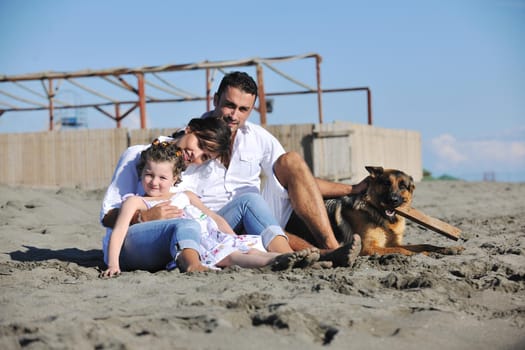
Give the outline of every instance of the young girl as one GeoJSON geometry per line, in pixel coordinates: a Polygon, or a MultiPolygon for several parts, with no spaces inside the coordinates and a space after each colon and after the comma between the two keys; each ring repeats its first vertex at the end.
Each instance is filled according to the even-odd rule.
{"type": "MultiPolygon", "coordinates": [[[[169,189],[180,181],[180,174],[185,168],[185,156],[180,148],[173,143],[155,140],[152,145],[141,153],[141,158],[137,168],[146,195],[144,197],[132,195],[127,197],[123,203],[114,228],[109,241],[108,258],[108,268],[101,275],[105,277],[109,277],[119,274],[121,270],[120,263],[123,247],[126,248],[126,237],[131,219],[137,210],[145,210],[161,202],[170,201],[174,205],[184,210],[184,217],[171,220],[190,221],[184,229],[184,235],[194,237],[196,231],[199,236],[199,247],[188,245],[186,249],[193,249],[197,251],[205,268],[219,268],[234,265],[249,268],[266,266],[271,264],[274,269],[286,269],[292,267],[300,267],[310,265],[319,259],[319,253],[316,249],[283,254],[266,252],[263,247],[260,236],[251,235],[237,236],[225,220],[202,204],[199,198],[193,192],[181,192],[174,194],[169,189]]],[[[180,238],[166,244],[175,245],[170,251],[178,252],[177,246],[181,240],[180,238]]],[[[143,255],[136,259],[145,259],[143,255]]]]}

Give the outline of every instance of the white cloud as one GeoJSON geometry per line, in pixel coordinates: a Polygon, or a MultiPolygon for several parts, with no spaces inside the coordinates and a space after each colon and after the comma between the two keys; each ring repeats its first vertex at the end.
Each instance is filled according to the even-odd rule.
{"type": "Polygon", "coordinates": [[[430,140],[429,144],[429,159],[426,159],[425,166],[431,169],[436,174],[443,173],[456,174],[460,175],[465,174],[482,174],[488,171],[492,171],[500,173],[516,173],[525,174],[525,138],[508,137],[504,137],[500,139],[494,138],[482,140],[461,140],[450,134],[442,134],[430,140]]]}
{"type": "Polygon", "coordinates": [[[525,159],[525,142],[512,142],[511,145],[511,153],[515,155],[519,158],[525,159]]]}
{"type": "Polygon", "coordinates": [[[459,150],[460,145],[457,141],[452,135],[448,134],[443,134],[431,140],[432,149],[433,151],[440,161],[448,162],[453,164],[457,164],[463,162],[468,158],[459,150]]]}

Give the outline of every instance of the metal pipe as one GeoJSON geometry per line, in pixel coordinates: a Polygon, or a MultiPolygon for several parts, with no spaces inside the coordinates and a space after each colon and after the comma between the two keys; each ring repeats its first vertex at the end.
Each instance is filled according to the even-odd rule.
{"type": "Polygon", "coordinates": [[[267,116],[266,99],[264,87],[263,70],[262,66],[258,63],[256,66],[256,72],[258,84],[259,105],[260,121],[260,125],[265,126],[267,123],[267,116]]]}
{"type": "Polygon", "coordinates": [[[146,108],[145,93],[144,78],[144,74],[142,73],[138,73],[137,75],[138,83],[139,99],[140,119],[141,125],[141,129],[146,129],[146,108]]]}
{"type": "Polygon", "coordinates": [[[321,56],[317,55],[316,56],[316,71],[317,87],[317,91],[318,109],[319,123],[322,124],[323,122],[322,98],[321,80],[320,69],[321,59],[322,61],[321,56]]]}
{"type": "Polygon", "coordinates": [[[0,82],[13,81],[41,80],[44,79],[64,79],[80,77],[92,77],[113,75],[145,73],[163,72],[196,70],[210,68],[227,68],[253,66],[262,62],[281,62],[297,60],[314,57],[318,54],[312,53],[307,54],[265,58],[254,58],[225,61],[207,61],[195,63],[179,64],[170,64],[159,66],[154,66],[131,68],[126,67],[122,68],[97,70],[85,70],[70,72],[56,72],[50,71],[35,73],[9,76],[0,74],[0,82]]]}
{"type": "MultiPolygon", "coordinates": [[[[342,92],[363,91],[367,91],[367,106],[368,114],[367,118],[369,126],[373,124],[372,112],[372,95],[371,90],[367,87],[356,87],[354,88],[347,88],[325,89],[321,90],[322,93],[335,93],[342,92]]],[[[174,103],[194,101],[206,101],[206,97],[192,97],[190,98],[164,99],[162,100],[148,100],[147,103],[174,103]]],[[[105,103],[89,104],[83,104],[72,106],[58,106],[54,107],[55,110],[62,109],[80,108],[101,107],[114,105],[114,102],[103,102],[105,103]]],[[[301,91],[273,92],[265,93],[265,97],[276,96],[297,95],[318,93],[317,91],[309,90],[306,91],[301,91]]],[[[16,111],[37,111],[46,109],[49,107],[30,107],[26,108],[18,108],[0,109],[0,113],[16,111]]],[[[133,104],[137,104],[137,101],[127,100],[129,101],[120,101],[120,105],[133,104]]]]}
{"type": "Polygon", "coordinates": [[[119,102],[118,104],[117,102],[115,105],[115,111],[116,127],[119,128],[121,127],[120,107],[120,106],[119,102]]]}
{"type": "Polygon", "coordinates": [[[210,96],[211,92],[211,86],[212,84],[210,80],[210,72],[208,67],[206,70],[206,110],[208,113],[211,109],[211,100],[210,96]]]}
{"type": "Polygon", "coordinates": [[[49,109],[49,131],[52,131],[54,127],[54,106],[53,97],[54,99],[53,83],[52,79],[48,79],[48,89],[49,109]]]}
{"type": "Polygon", "coordinates": [[[373,124],[372,115],[372,98],[370,89],[367,88],[367,96],[368,114],[368,125],[372,125],[373,124]]]}
{"type": "MultiPolygon", "coordinates": [[[[260,112],[261,125],[266,125],[267,110],[266,105],[267,96],[291,95],[317,93],[319,123],[323,123],[324,115],[323,116],[322,93],[367,90],[368,124],[372,124],[372,101],[370,88],[353,88],[322,90],[321,85],[321,71],[320,67],[322,60],[320,55],[313,53],[301,55],[287,56],[268,58],[252,58],[240,60],[212,62],[208,61],[186,64],[170,64],[161,66],[130,68],[123,68],[99,70],[84,70],[72,72],[44,72],[11,76],[0,75],[0,82],[13,82],[18,83],[22,81],[39,80],[44,87],[44,91],[48,92],[48,103],[37,107],[19,108],[7,105],[9,108],[0,108],[0,115],[13,111],[33,111],[49,109],[50,121],[50,131],[54,125],[54,110],[59,109],[92,107],[96,108],[113,105],[117,103],[138,105],[140,109],[141,128],[146,128],[146,103],[173,102],[198,101],[206,101],[207,112],[212,109],[212,96],[211,92],[214,70],[217,69],[224,73],[224,68],[251,66],[256,66],[259,89],[259,108],[254,108],[260,112]],[[125,88],[136,93],[140,101],[122,101],[116,100],[106,103],[97,103],[81,104],[73,106],[54,106],[55,102],[53,88],[53,79],[65,79],[99,77],[106,78],[110,76],[115,76],[125,88]],[[206,69],[206,93],[205,97],[185,96],[181,98],[161,99],[153,99],[145,95],[146,74],[150,73],[198,70],[206,69]],[[280,93],[266,93],[265,89],[262,65],[270,67],[273,63],[290,61],[307,58],[316,58],[316,72],[317,88],[311,88],[303,86],[306,90],[280,93]],[[119,75],[137,75],[138,83],[138,90],[131,86],[119,75]],[[45,86],[44,80],[48,80],[49,87],[45,86]]],[[[288,79],[291,79],[279,71],[271,68],[288,79]]],[[[91,92],[100,95],[97,91],[91,90],[91,92]]],[[[109,80],[112,84],[116,82],[109,80]]]]}

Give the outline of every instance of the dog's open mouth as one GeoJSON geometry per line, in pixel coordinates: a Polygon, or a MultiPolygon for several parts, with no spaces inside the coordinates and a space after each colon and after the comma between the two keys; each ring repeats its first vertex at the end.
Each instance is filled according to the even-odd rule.
{"type": "Polygon", "coordinates": [[[395,222],[397,218],[395,209],[398,205],[394,204],[396,203],[391,203],[381,202],[380,205],[380,211],[382,211],[383,215],[387,220],[391,222],[395,222]]]}
{"type": "Polygon", "coordinates": [[[389,222],[393,223],[395,222],[397,218],[396,213],[394,209],[385,209],[384,213],[385,213],[386,218],[389,222]]]}

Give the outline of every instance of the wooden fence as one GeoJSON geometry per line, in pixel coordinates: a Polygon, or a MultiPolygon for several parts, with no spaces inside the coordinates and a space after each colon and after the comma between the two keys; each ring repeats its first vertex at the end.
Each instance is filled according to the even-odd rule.
{"type": "MultiPolygon", "coordinates": [[[[102,189],[108,185],[120,154],[130,145],[148,143],[159,135],[170,135],[174,129],[148,129],[144,130],[110,129],[88,129],[14,134],[0,134],[0,184],[4,185],[42,187],[62,187],[90,189],[102,189]]],[[[401,169],[412,175],[417,182],[422,179],[421,140],[418,131],[383,129],[371,126],[350,123],[336,122],[330,124],[271,125],[266,128],[280,140],[286,150],[299,152],[305,159],[315,175],[326,179],[356,182],[367,176],[364,165],[378,165],[401,169]]]]}

